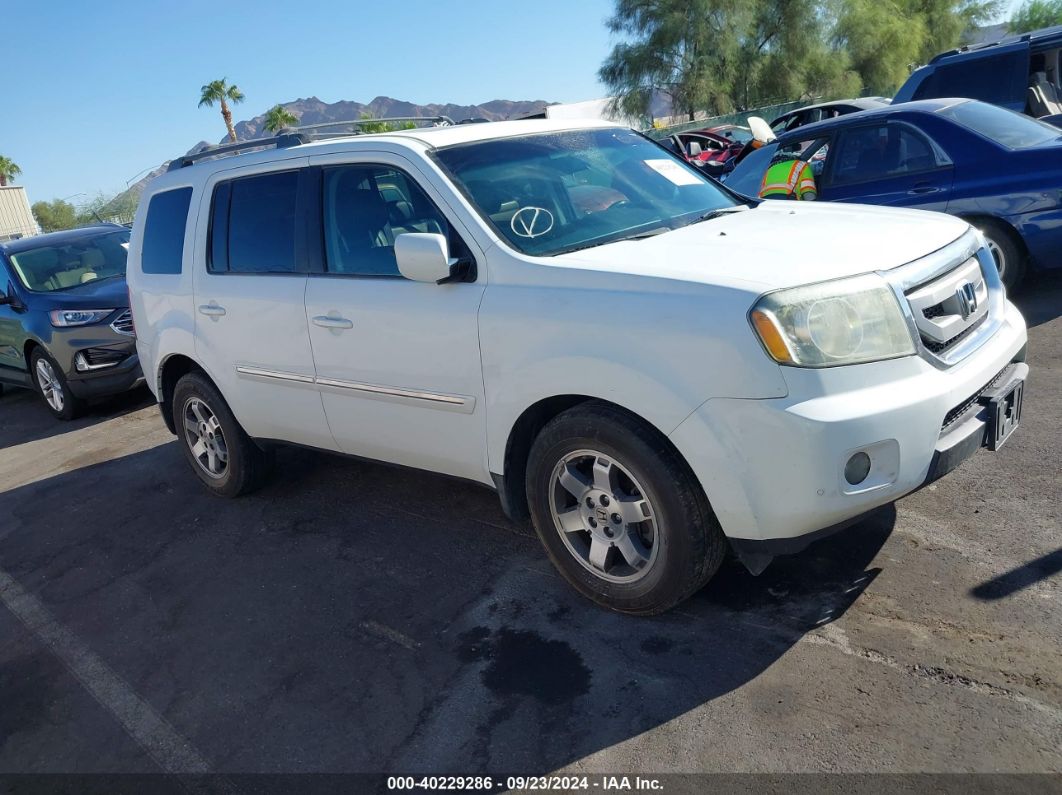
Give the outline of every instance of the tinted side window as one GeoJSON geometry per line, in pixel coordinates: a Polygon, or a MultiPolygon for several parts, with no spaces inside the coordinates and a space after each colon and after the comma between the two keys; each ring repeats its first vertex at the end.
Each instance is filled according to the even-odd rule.
{"type": "Polygon", "coordinates": [[[960,60],[954,63],[941,65],[923,81],[914,94],[913,100],[944,97],[962,97],[976,99],[995,104],[1003,104],[1024,100],[1028,57],[1026,52],[989,57],[971,58],[960,60]]]}
{"type": "Polygon", "coordinates": [[[186,187],[155,194],[150,200],[146,218],[141,259],[141,271],[146,274],[180,274],[182,267],[185,230],[192,188],[186,187]]]}
{"type": "Polygon", "coordinates": [[[270,273],[289,273],[297,271],[296,252],[296,214],[298,186],[298,171],[284,171],[246,177],[219,184],[215,190],[213,201],[210,242],[210,270],[215,271],[270,273]]]}
{"type": "Polygon", "coordinates": [[[907,127],[896,125],[884,125],[876,127],[865,127],[848,131],[843,135],[832,169],[832,183],[839,184],[868,181],[928,170],[938,166],[933,150],[926,139],[907,127]]]}
{"type": "Polygon", "coordinates": [[[323,176],[323,209],[326,269],[330,273],[366,276],[400,276],[394,253],[394,240],[401,233],[434,233],[448,235],[453,256],[463,256],[454,248],[460,246],[445,219],[414,181],[401,172],[386,166],[352,165],[325,169],[323,176]]]}

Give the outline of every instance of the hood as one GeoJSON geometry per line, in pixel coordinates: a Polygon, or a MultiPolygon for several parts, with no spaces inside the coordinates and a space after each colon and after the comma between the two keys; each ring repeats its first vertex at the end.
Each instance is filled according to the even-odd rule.
{"type": "Polygon", "coordinates": [[[33,307],[43,309],[105,309],[109,308],[124,309],[129,307],[127,284],[125,277],[115,277],[106,279],[94,280],[63,290],[45,293],[30,293],[29,302],[33,307]]]}
{"type": "Polygon", "coordinates": [[[577,267],[766,291],[898,267],[940,249],[962,236],[970,226],[960,219],[938,213],[857,205],[767,200],[751,210],[726,215],[641,240],[624,241],[556,256],[554,263],[577,267]]]}

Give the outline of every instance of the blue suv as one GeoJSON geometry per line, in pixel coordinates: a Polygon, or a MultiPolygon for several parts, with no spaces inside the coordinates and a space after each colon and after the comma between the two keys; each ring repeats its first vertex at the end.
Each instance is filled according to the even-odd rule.
{"type": "Polygon", "coordinates": [[[893,100],[894,104],[916,100],[955,97],[976,99],[1049,121],[1057,125],[1062,124],[1062,25],[1005,38],[997,42],[964,47],[937,55],[925,66],[915,71],[898,91],[893,100]]]}

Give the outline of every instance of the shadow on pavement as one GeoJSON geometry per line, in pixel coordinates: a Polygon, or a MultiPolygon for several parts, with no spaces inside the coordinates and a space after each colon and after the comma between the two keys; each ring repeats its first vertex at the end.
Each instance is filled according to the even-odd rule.
{"type": "Polygon", "coordinates": [[[1062,269],[1029,274],[1025,281],[1011,298],[1021,311],[1030,328],[1046,323],[1062,315],[1062,269]]]}
{"type": "Polygon", "coordinates": [[[0,397],[0,449],[40,440],[77,430],[147,407],[154,403],[154,398],[145,386],[125,393],[90,403],[84,415],[76,420],[65,422],[54,418],[48,410],[39,394],[30,390],[5,386],[3,393],[0,397]]]}
{"type": "Polygon", "coordinates": [[[999,600],[1042,581],[1049,579],[1062,571],[1062,548],[1031,561],[971,589],[970,594],[979,599],[989,601],[999,600]]]}
{"type": "MultiPolygon", "coordinates": [[[[892,507],[796,556],[778,559],[757,579],[731,560],[701,593],[669,615],[641,620],[610,613],[578,597],[553,571],[532,534],[505,521],[490,491],[439,477],[296,450],[280,450],[277,477],[261,493],[230,502],[205,494],[172,443],[19,488],[3,495],[9,520],[0,529],[0,565],[172,724],[218,771],[455,773],[553,770],[665,723],[758,677],[810,630],[841,616],[878,572],[868,567],[895,524],[892,507]]],[[[23,733],[20,742],[0,745],[0,769],[32,772],[36,763],[11,749],[52,746],[63,727],[32,713],[57,700],[56,670],[43,647],[29,660],[0,649],[0,680],[10,684],[0,716],[0,737],[23,733]],[[39,675],[17,676],[30,664],[39,675]]],[[[91,731],[78,733],[81,771],[122,769],[129,764],[91,731]]],[[[80,727],[114,720],[98,707],[99,714],[69,718],[80,727]]],[[[780,691],[761,710],[789,711],[780,691]]]]}

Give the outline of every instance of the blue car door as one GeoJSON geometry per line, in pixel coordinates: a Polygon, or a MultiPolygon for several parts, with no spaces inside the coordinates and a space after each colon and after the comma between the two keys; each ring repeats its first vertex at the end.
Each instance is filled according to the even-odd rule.
{"type": "Polygon", "coordinates": [[[907,122],[883,121],[857,126],[841,130],[828,154],[819,181],[819,200],[862,203],[940,211],[946,211],[953,182],[953,165],[944,152],[922,131],[907,122]]]}

